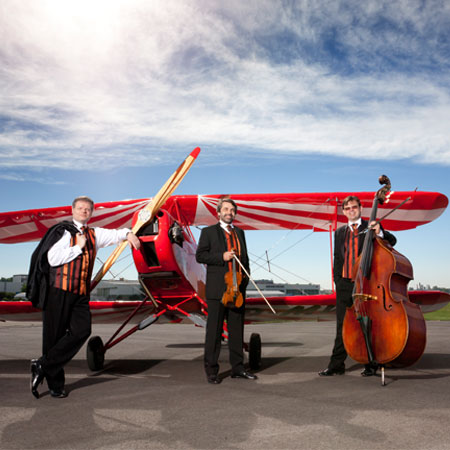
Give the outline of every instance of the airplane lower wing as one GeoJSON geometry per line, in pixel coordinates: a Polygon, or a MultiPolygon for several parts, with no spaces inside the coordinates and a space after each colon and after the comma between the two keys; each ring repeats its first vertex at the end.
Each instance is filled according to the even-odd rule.
{"type": "MultiPolygon", "coordinates": [[[[277,316],[275,316],[269,311],[265,302],[261,297],[257,298],[246,298],[246,320],[250,323],[279,320],[286,321],[319,320],[335,320],[335,315],[336,295],[334,294],[322,295],[288,296],[282,297],[268,297],[267,299],[277,312],[277,316]]],[[[408,291],[408,295],[411,302],[419,305],[423,313],[436,311],[446,306],[450,301],[450,294],[438,291],[413,290],[415,291],[408,291]]]]}
{"type": "MultiPolygon", "coordinates": [[[[327,320],[335,320],[336,294],[320,295],[270,297],[266,298],[278,313],[275,317],[269,309],[265,301],[260,297],[246,298],[246,323],[260,323],[278,321],[327,320]]],[[[130,323],[135,324],[141,322],[150,316],[157,313],[157,309],[152,302],[130,301],[117,300],[119,301],[91,301],[90,306],[93,324],[112,324],[123,323],[126,318],[132,314],[138,306],[142,305],[130,323]]],[[[0,321],[40,321],[42,313],[27,301],[1,301],[0,306],[0,321]]],[[[423,313],[433,312],[442,308],[450,302],[450,294],[439,291],[432,291],[414,290],[408,292],[410,301],[420,306],[423,313]]],[[[159,323],[178,322],[188,320],[195,321],[187,315],[171,309],[170,313],[161,315],[159,323]]],[[[196,315],[203,315],[201,304],[199,302],[197,311],[192,311],[192,304],[189,313],[196,315]]]]}

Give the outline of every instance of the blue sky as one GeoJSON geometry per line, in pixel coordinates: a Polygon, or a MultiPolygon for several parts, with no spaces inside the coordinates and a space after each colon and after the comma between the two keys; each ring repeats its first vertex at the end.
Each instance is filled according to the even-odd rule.
{"type": "MultiPolygon", "coordinates": [[[[386,172],[395,190],[429,190],[450,195],[450,145],[449,127],[450,5],[444,1],[245,1],[127,1],[3,0],[0,18],[0,165],[1,211],[66,205],[78,194],[88,194],[98,202],[152,196],[194,146],[203,148],[199,158],[176,192],[182,194],[285,192],[368,191],[378,189],[377,177],[386,172]]],[[[281,278],[253,266],[254,278],[317,283],[330,289],[329,239],[324,233],[293,232],[247,232],[251,254],[258,256],[268,251],[281,278]]],[[[398,247],[413,263],[416,282],[449,287],[449,214],[447,210],[438,220],[419,229],[398,233],[398,247]]],[[[34,244],[0,245],[0,277],[26,272],[34,244]]],[[[122,273],[134,278],[133,267],[122,273]]]]}

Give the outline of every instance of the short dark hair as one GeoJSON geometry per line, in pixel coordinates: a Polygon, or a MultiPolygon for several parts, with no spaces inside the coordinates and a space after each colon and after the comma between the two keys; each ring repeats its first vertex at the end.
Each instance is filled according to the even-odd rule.
{"type": "Polygon", "coordinates": [[[344,199],[342,203],[342,209],[344,209],[344,208],[349,202],[353,201],[357,203],[359,207],[361,207],[361,203],[359,198],[353,195],[350,195],[345,198],[344,199]]]}
{"type": "Polygon", "coordinates": [[[75,198],[72,203],[72,207],[75,207],[76,203],[80,201],[86,202],[91,204],[91,208],[93,212],[94,210],[94,203],[92,199],[86,196],[80,196],[76,198],[75,198]]]}
{"type": "Polygon", "coordinates": [[[221,209],[223,204],[224,203],[226,202],[231,204],[234,206],[236,213],[237,211],[237,206],[235,202],[229,197],[223,197],[219,199],[216,210],[218,212],[220,212],[221,209]]]}

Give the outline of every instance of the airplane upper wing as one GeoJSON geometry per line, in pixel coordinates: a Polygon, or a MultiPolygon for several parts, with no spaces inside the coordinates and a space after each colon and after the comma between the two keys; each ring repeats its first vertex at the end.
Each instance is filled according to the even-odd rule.
{"type": "MultiPolygon", "coordinates": [[[[0,213],[0,243],[17,243],[40,240],[50,227],[63,220],[72,220],[72,206],[63,206],[41,209],[34,209],[0,213]]],[[[150,199],[140,199],[136,200],[127,200],[115,202],[95,203],[95,210],[93,215],[89,222],[90,226],[97,227],[110,228],[131,227],[131,221],[134,213],[140,210],[148,203],[150,199]]]]}
{"type": "MultiPolygon", "coordinates": [[[[355,195],[360,198],[363,209],[363,217],[369,219],[375,192],[338,192],[332,193],[238,194],[229,196],[237,203],[238,213],[234,222],[243,229],[250,230],[303,229],[318,231],[326,231],[333,230],[348,222],[341,209],[343,199],[349,195],[355,195]]],[[[410,197],[408,201],[383,221],[383,226],[387,229],[394,231],[411,229],[430,222],[439,217],[445,210],[448,205],[448,199],[445,195],[435,192],[407,191],[400,192],[392,191],[388,201],[378,207],[378,219],[410,197]]],[[[185,224],[194,226],[211,225],[217,222],[216,207],[221,195],[200,195],[196,196],[173,196],[166,206],[175,212],[177,208],[181,211],[185,224]]]]}
{"type": "MultiPolygon", "coordinates": [[[[345,223],[346,219],[341,210],[342,200],[350,194],[360,197],[363,208],[363,217],[368,219],[375,192],[340,192],[335,193],[238,194],[229,196],[238,204],[238,214],[234,223],[246,230],[308,229],[316,231],[326,231],[333,230],[345,223]]],[[[388,201],[378,207],[378,217],[382,217],[385,213],[394,208],[409,197],[411,198],[382,223],[385,228],[394,231],[410,229],[431,222],[440,216],[448,205],[448,198],[441,193],[416,191],[392,191],[388,201]]],[[[0,243],[15,243],[40,240],[51,225],[71,218],[71,206],[36,209],[0,213],[0,243]]],[[[176,195],[169,198],[164,206],[175,218],[181,218],[184,224],[192,226],[212,225],[217,222],[216,207],[221,195],[176,195]]],[[[145,206],[151,199],[142,199],[100,203],[96,203],[94,212],[89,225],[109,228],[130,227],[133,214],[145,206]]]]}

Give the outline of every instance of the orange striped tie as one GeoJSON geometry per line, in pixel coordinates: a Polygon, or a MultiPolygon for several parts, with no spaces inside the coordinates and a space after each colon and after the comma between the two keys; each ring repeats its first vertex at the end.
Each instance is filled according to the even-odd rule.
{"type": "Polygon", "coordinates": [[[353,267],[357,258],[358,254],[358,225],[355,223],[351,225],[352,229],[352,232],[348,232],[347,241],[345,244],[345,251],[343,271],[343,278],[352,278],[353,267]]]}

